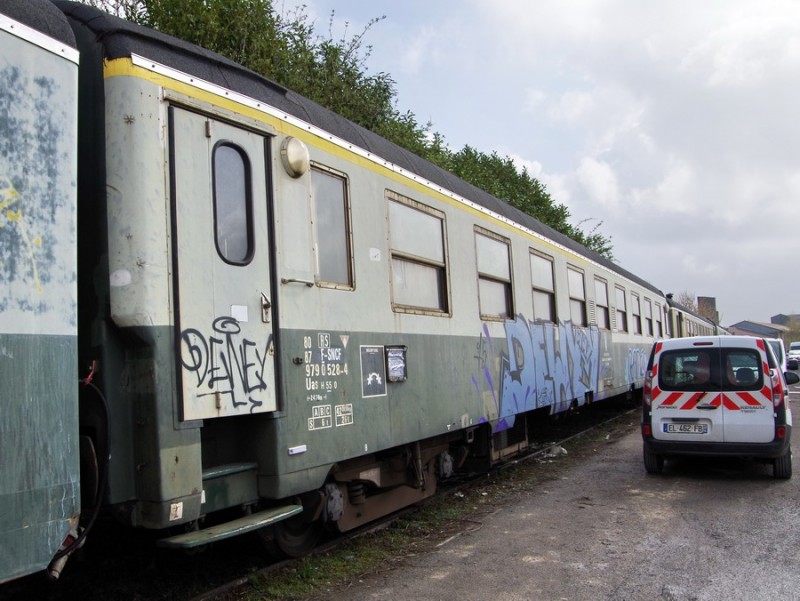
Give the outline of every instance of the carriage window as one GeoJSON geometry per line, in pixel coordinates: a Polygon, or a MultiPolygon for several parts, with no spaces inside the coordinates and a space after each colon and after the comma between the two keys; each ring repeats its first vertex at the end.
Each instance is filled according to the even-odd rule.
{"type": "Polygon", "coordinates": [[[449,309],[447,285],[444,214],[436,210],[396,194],[389,192],[389,211],[393,307],[397,310],[412,312],[416,310],[446,313],[449,309]]]}
{"type": "Polygon", "coordinates": [[[598,327],[602,329],[610,329],[609,310],[607,283],[605,281],[595,278],[595,285],[596,321],[598,327]]]}
{"type": "Polygon", "coordinates": [[[213,149],[214,208],[216,243],[218,252],[225,261],[234,264],[244,264],[250,261],[253,253],[253,242],[251,218],[251,196],[250,165],[244,150],[229,143],[220,143],[213,149]]]}
{"type": "Polygon", "coordinates": [[[323,285],[327,283],[333,287],[345,287],[349,288],[353,285],[348,204],[347,197],[347,183],[344,177],[314,167],[311,171],[311,182],[315,224],[314,222],[318,277],[323,285]]]}
{"type": "Polygon", "coordinates": [[[615,288],[616,296],[617,326],[617,330],[619,331],[628,332],[627,311],[625,289],[618,287],[615,288]]]}
{"type": "Polygon", "coordinates": [[[631,312],[632,318],[633,333],[641,335],[642,333],[641,311],[640,308],[640,299],[638,295],[632,293],[631,312]]]}
{"type": "Polygon", "coordinates": [[[573,325],[583,326],[587,325],[586,308],[586,299],[584,279],[583,273],[576,269],[567,267],[570,299],[570,317],[573,325]]]}
{"type": "Polygon", "coordinates": [[[480,314],[482,318],[509,318],[513,313],[511,270],[510,253],[510,244],[508,240],[488,232],[480,233],[476,231],[475,235],[479,291],[480,314]]]}
{"type": "Polygon", "coordinates": [[[551,258],[531,252],[530,257],[534,319],[538,321],[543,321],[556,322],[555,290],[554,289],[553,260],[551,258]]]}
{"type": "Polygon", "coordinates": [[[653,327],[652,308],[650,299],[645,299],[644,302],[645,333],[645,334],[652,337],[654,332],[653,327]]]}
{"type": "Polygon", "coordinates": [[[659,338],[664,338],[664,333],[662,321],[661,306],[660,304],[656,303],[654,312],[655,318],[655,336],[659,338]]]}

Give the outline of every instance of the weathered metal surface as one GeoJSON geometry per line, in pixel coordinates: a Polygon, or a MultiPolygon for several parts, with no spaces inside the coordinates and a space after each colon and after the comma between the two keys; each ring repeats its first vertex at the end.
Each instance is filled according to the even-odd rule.
{"type": "Polygon", "coordinates": [[[76,156],[77,68],[75,51],[0,14],[0,224],[0,470],[0,582],[45,568],[71,529],[76,526],[79,508],[77,321],[76,258],[76,156]]]}

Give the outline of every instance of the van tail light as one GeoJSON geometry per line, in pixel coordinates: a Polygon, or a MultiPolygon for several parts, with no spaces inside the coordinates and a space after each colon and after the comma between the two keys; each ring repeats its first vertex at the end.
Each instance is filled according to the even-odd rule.
{"type": "Polygon", "coordinates": [[[784,396],[783,383],[778,371],[774,369],[770,369],[770,376],[772,392],[772,401],[775,408],[779,407],[783,401],[784,396]]]}
{"type": "Polygon", "coordinates": [[[782,425],[776,427],[776,439],[780,439],[781,440],[786,438],[787,431],[786,426],[782,425]]]}
{"type": "Polygon", "coordinates": [[[652,402],[652,386],[653,374],[652,370],[648,370],[646,373],[643,389],[643,398],[644,404],[648,407],[650,407],[652,402]]]}

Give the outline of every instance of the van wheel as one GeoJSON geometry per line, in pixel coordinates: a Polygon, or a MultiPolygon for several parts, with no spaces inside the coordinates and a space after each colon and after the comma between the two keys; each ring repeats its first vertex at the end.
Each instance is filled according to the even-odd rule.
{"type": "Polygon", "coordinates": [[[791,449],[783,455],[773,460],[773,475],[775,478],[788,479],[792,477],[792,464],[791,449]]]}
{"type": "Polygon", "coordinates": [[[662,472],[664,464],[664,456],[650,452],[647,448],[644,448],[643,453],[645,469],[650,474],[657,474],[662,472]]]}

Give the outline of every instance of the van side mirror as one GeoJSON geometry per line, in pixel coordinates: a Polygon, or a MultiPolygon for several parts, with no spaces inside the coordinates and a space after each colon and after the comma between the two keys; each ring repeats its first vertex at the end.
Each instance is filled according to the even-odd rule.
{"type": "Polygon", "coordinates": [[[791,385],[796,384],[800,381],[800,376],[794,372],[787,371],[783,373],[787,385],[791,385]]]}

